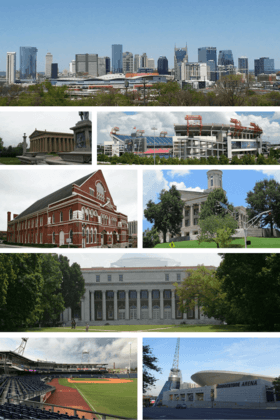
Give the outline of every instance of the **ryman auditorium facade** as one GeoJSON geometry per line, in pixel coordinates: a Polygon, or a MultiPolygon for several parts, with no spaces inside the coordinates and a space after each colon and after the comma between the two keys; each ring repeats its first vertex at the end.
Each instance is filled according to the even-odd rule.
{"type": "MultiPolygon", "coordinates": [[[[219,324],[220,321],[207,317],[197,305],[182,314],[178,306],[179,300],[175,292],[174,282],[180,284],[186,277],[188,269],[196,269],[196,266],[168,266],[138,267],[111,267],[107,268],[97,267],[81,269],[85,280],[85,293],[81,303],[81,312],[80,319],[76,319],[78,325],[103,325],[107,322],[111,325],[172,324],[179,324],[183,322],[187,324],[219,324]]],[[[61,314],[61,322],[70,324],[72,316],[70,307],[61,314]]],[[[209,269],[216,269],[210,265],[209,269]]]]}

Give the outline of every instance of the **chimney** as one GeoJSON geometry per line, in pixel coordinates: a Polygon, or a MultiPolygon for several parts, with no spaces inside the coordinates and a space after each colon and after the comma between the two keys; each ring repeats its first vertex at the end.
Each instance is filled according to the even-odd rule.
{"type": "Polygon", "coordinates": [[[7,222],[9,223],[11,220],[11,212],[7,212],[7,222]]]}

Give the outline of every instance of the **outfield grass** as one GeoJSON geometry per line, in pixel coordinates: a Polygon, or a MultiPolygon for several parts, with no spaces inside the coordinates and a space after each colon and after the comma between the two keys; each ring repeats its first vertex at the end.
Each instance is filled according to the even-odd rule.
{"type": "MultiPolygon", "coordinates": [[[[251,241],[251,245],[246,246],[249,248],[276,248],[280,247],[280,238],[266,238],[248,237],[247,240],[251,241]]],[[[197,240],[189,240],[191,241],[174,242],[175,248],[213,248],[217,249],[216,243],[212,242],[202,242],[200,245],[197,240]]],[[[234,239],[231,244],[236,244],[241,245],[245,248],[244,242],[244,238],[240,239],[234,239]]],[[[163,243],[155,246],[155,248],[170,248],[170,243],[163,243]]]]}
{"type": "Polygon", "coordinates": [[[6,157],[0,157],[0,163],[7,165],[20,165],[21,163],[19,159],[18,158],[6,157]]]}
{"type": "MultiPolygon", "coordinates": [[[[137,418],[137,379],[131,379],[133,382],[118,384],[99,384],[95,383],[89,384],[70,384],[67,379],[59,378],[59,383],[61,385],[77,389],[84,398],[87,403],[92,406],[94,411],[122,416],[135,419],[137,418]]],[[[74,380],[80,381],[80,378],[71,378],[74,380]]],[[[90,381],[90,378],[86,379],[90,381]]]]}
{"type": "MultiPolygon", "coordinates": [[[[89,332],[112,332],[143,331],[156,333],[157,332],[163,333],[166,332],[234,332],[254,332],[246,325],[189,325],[182,324],[178,325],[133,325],[103,326],[89,326],[89,332]]],[[[59,327],[55,328],[44,328],[30,329],[25,331],[28,332],[71,332],[75,333],[80,332],[85,332],[85,327],[78,327],[75,329],[71,329],[71,327],[59,327]]],[[[280,325],[279,328],[280,331],[280,325]]]]}

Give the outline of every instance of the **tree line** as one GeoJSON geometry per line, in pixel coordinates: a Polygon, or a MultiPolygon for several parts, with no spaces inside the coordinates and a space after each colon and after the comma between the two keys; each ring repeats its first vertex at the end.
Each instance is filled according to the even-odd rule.
{"type": "Polygon", "coordinates": [[[7,147],[4,146],[4,143],[2,138],[0,138],[0,157],[12,157],[21,156],[23,153],[23,143],[21,142],[15,147],[11,146],[11,145],[7,147]]]}
{"type": "Polygon", "coordinates": [[[176,292],[179,297],[179,305],[181,310],[194,309],[196,304],[202,308],[204,314],[232,325],[237,324],[245,325],[251,331],[279,331],[280,321],[280,254],[223,254],[221,263],[217,270],[209,269],[202,265],[193,270],[187,270],[187,275],[181,284],[175,283],[176,292]]]}
{"type": "Polygon", "coordinates": [[[11,331],[22,330],[26,328],[42,325],[48,326],[57,324],[61,312],[66,308],[70,307],[73,313],[79,309],[79,302],[85,291],[84,281],[80,267],[77,263],[70,264],[68,258],[62,255],[42,254],[0,254],[0,331],[11,331]]]}

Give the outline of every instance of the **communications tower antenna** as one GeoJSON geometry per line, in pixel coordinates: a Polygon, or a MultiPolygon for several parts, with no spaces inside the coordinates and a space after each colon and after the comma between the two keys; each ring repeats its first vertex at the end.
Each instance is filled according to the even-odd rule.
{"type": "Polygon", "coordinates": [[[177,340],[175,352],[174,356],[173,363],[171,371],[178,372],[179,370],[179,358],[180,342],[180,338],[177,339],[177,340]]]}
{"type": "Polygon", "coordinates": [[[20,346],[15,349],[14,352],[19,354],[19,355],[23,356],[26,346],[28,339],[29,338],[22,338],[22,342],[21,342],[20,346]]]}

